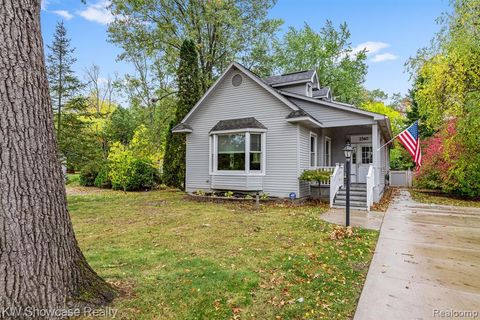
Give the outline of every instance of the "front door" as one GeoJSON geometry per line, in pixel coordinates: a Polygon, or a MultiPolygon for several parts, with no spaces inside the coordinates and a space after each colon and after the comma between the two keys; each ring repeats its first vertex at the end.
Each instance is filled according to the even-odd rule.
{"type": "Polygon", "coordinates": [[[373,149],[371,144],[358,144],[356,148],[356,183],[366,183],[366,177],[368,173],[369,167],[373,162],[373,149]]]}

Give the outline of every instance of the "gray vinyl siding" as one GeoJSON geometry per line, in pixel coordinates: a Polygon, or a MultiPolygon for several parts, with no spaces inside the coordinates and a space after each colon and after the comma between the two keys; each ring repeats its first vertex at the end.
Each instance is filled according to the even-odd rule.
{"type": "Polygon", "coordinates": [[[296,84],[287,86],[275,87],[275,89],[279,89],[280,90],[289,92],[297,94],[306,95],[306,83],[302,83],[300,84],[296,84]]]}
{"type": "MultiPolygon", "coordinates": [[[[300,125],[298,126],[299,142],[299,146],[300,150],[299,155],[299,175],[305,170],[311,169],[310,168],[310,130],[300,125]]],[[[299,184],[299,197],[305,197],[310,195],[310,185],[308,182],[304,182],[300,181],[299,184]]]]}
{"type": "Polygon", "coordinates": [[[232,69],[214,91],[209,95],[186,122],[193,128],[193,133],[187,134],[187,156],[186,189],[188,193],[199,189],[210,190],[212,181],[209,171],[209,133],[212,127],[219,121],[237,118],[254,117],[267,128],[266,139],[266,144],[263,149],[266,154],[266,171],[264,176],[246,181],[244,176],[217,176],[213,177],[215,184],[220,183],[230,190],[242,190],[247,183],[249,188],[254,184],[270,195],[280,197],[287,197],[292,192],[299,192],[297,156],[297,125],[291,124],[286,121],[286,117],[292,110],[255,82],[243,74],[243,83],[238,87],[232,86],[231,79],[234,75],[241,72],[232,69]]]}
{"type": "Polygon", "coordinates": [[[309,101],[293,98],[289,99],[312,116],[317,120],[321,122],[324,127],[331,127],[346,126],[359,125],[372,124],[373,120],[371,116],[364,115],[346,111],[329,106],[317,104],[309,101]]]}
{"type": "Polygon", "coordinates": [[[263,176],[237,176],[233,178],[229,175],[213,175],[211,178],[212,182],[216,189],[223,190],[229,190],[252,191],[258,191],[262,190],[263,176]]]}

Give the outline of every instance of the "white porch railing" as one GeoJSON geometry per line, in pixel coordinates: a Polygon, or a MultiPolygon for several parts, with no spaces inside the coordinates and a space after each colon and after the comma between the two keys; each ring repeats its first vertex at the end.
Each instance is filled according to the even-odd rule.
{"type": "MultiPolygon", "coordinates": [[[[334,171],[336,167],[332,166],[320,166],[313,168],[316,170],[325,171],[329,172],[333,174],[334,171]]],[[[320,185],[324,185],[325,186],[330,184],[330,178],[322,181],[320,181],[320,185]]]]}
{"type": "Polygon", "coordinates": [[[375,176],[374,172],[375,172],[373,165],[369,165],[368,173],[366,177],[367,201],[366,199],[367,210],[370,211],[370,208],[373,204],[373,191],[375,183],[375,176]]]}
{"type": "Polygon", "coordinates": [[[338,163],[335,167],[333,172],[330,178],[330,207],[333,207],[334,200],[335,196],[338,191],[344,184],[344,169],[343,165],[339,164],[338,163]]]}

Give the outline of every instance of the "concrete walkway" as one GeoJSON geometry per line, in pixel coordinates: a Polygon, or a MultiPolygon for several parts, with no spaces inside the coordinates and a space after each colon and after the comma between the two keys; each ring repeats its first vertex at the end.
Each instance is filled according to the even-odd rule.
{"type": "Polygon", "coordinates": [[[412,200],[408,191],[403,190],[390,206],[384,218],[377,246],[359,302],[354,319],[358,320],[397,319],[462,319],[476,318],[480,319],[480,208],[465,208],[417,203],[412,200]]]}
{"type": "MultiPolygon", "coordinates": [[[[358,210],[352,209],[350,213],[350,224],[355,227],[360,227],[373,230],[380,230],[384,214],[383,212],[377,212],[373,211],[367,212],[367,210],[358,210]]],[[[328,211],[322,214],[320,218],[328,222],[340,225],[345,225],[346,216],[345,213],[345,208],[333,208],[328,211]]]]}

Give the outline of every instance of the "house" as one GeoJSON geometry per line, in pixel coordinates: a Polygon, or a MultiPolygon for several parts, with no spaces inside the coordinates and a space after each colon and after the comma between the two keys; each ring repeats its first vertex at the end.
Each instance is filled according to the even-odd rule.
{"type": "Polygon", "coordinates": [[[368,207],[380,199],[387,183],[386,179],[389,169],[389,153],[387,148],[378,149],[386,141],[390,140],[392,136],[389,119],[384,115],[359,109],[352,105],[333,101],[331,89],[320,86],[316,72],[312,70],[262,78],[234,61],[210,88],[180,123],[173,128],[172,132],[186,134],[187,149],[186,160],[186,191],[190,193],[200,190],[206,191],[223,190],[266,193],[276,197],[307,197],[320,187],[329,199],[332,206],[344,204],[344,166],[345,158],[343,149],[348,141],[355,149],[352,159],[351,180],[353,184],[352,195],[353,205],[368,207]],[[314,186],[298,179],[302,171],[315,168],[331,171],[331,178],[320,186],[314,186]]]}

